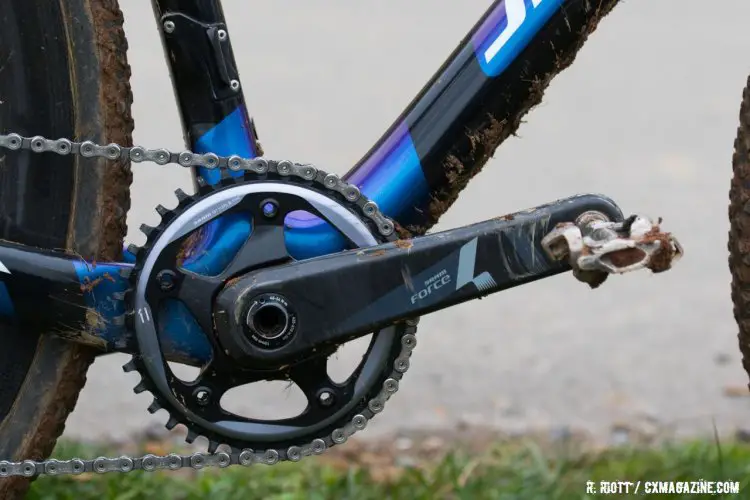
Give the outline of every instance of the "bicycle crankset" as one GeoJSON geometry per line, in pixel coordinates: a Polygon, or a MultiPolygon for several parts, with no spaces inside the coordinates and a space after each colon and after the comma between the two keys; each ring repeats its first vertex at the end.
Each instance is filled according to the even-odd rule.
{"type": "MultiPolygon", "coordinates": [[[[0,137],[0,147],[156,162],[224,169],[221,181],[212,187],[198,178],[198,193],[191,197],[177,190],[178,204],[174,210],[157,207],[162,222],[156,227],[142,227],[148,238],[144,248],[130,247],[137,260],[132,270],[112,265],[98,271],[73,255],[30,250],[7,242],[0,245],[3,282],[20,300],[17,321],[42,331],[56,331],[73,341],[87,343],[98,331],[87,328],[91,304],[86,296],[99,280],[119,287],[100,302],[107,307],[124,297],[129,309],[126,322],[135,335],[124,336],[108,349],[135,353],[124,369],[142,374],[135,392],[150,391],[154,397],[149,412],[168,411],[167,428],[185,424],[190,442],[202,435],[209,439],[209,454],[155,456],[11,462],[0,460],[0,477],[24,475],[191,468],[296,460],[344,442],[383,409],[410,365],[418,316],[465,301],[568,271],[595,288],[609,275],[646,268],[656,272],[667,270],[683,251],[676,239],[645,217],[635,216],[625,219],[614,201],[599,195],[579,195],[476,224],[406,240],[397,240],[394,224],[357,187],[306,164],[170,151],[22,137],[15,134],[0,137]],[[231,388],[262,380],[285,380],[297,384],[307,398],[307,408],[295,417],[274,421],[246,418],[227,411],[221,404],[222,396],[231,388]],[[319,257],[294,260],[287,249],[284,220],[302,211],[323,220],[348,243],[348,249],[319,257]],[[187,308],[211,353],[191,357],[204,363],[199,375],[191,382],[178,379],[167,363],[182,357],[169,330],[162,330],[170,305],[176,302],[187,308]],[[327,374],[327,359],[341,344],[373,332],[367,354],[345,382],[335,384],[327,374]],[[218,220],[239,220],[244,229],[234,234],[234,245],[211,245],[212,255],[222,255],[220,269],[196,267],[191,255],[203,252],[201,245],[218,220]],[[29,304],[44,304],[56,314],[38,315],[29,304]],[[72,335],[69,325],[80,325],[89,335],[72,335]],[[215,453],[221,443],[233,450],[215,453]],[[227,170],[244,173],[239,178],[228,175],[227,170]],[[87,281],[96,272],[103,277],[87,281]]],[[[121,316],[113,316],[113,326],[122,325],[121,316]]]]}
{"type": "Polygon", "coordinates": [[[259,449],[263,460],[273,462],[321,452],[363,427],[397,388],[415,341],[415,323],[409,318],[567,270],[565,256],[578,277],[596,286],[609,274],[648,267],[655,271],[665,270],[683,252],[677,241],[640,216],[624,220],[618,208],[608,199],[592,195],[577,196],[503,218],[407,241],[396,241],[392,227],[372,226],[367,217],[373,205],[360,194],[353,203],[314,179],[292,184],[272,169],[260,180],[245,183],[227,175],[217,188],[202,183],[197,198],[181,195],[177,211],[159,209],[163,220],[158,227],[145,229],[149,241],[138,251],[133,281],[134,328],[139,352],[125,368],[139,371],[144,376],[136,391],[150,390],[155,396],[150,412],[165,408],[171,416],[166,426],[187,425],[189,443],[201,434],[209,439],[211,453],[224,443],[236,449],[259,449]],[[185,383],[171,372],[159,342],[158,327],[161,305],[168,300],[183,301],[211,342],[212,357],[195,381],[185,383]],[[222,396],[231,388],[262,380],[288,380],[298,385],[309,401],[304,413],[278,422],[250,419],[230,413],[219,404],[222,396]],[[188,271],[180,264],[195,234],[218,217],[242,212],[252,220],[252,233],[220,274],[210,276],[188,271]],[[327,221],[346,238],[354,249],[319,258],[293,261],[285,246],[284,220],[292,212],[307,211],[327,221]],[[333,383],[327,372],[327,359],[339,345],[371,332],[376,332],[361,364],[344,384],[333,383]]]}
{"type": "Polygon", "coordinates": [[[289,172],[279,173],[287,164],[271,165],[268,172],[260,178],[253,173],[252,181],[226,176],[214,187],[199,179],[199,193],[193,197],[177,191],[179,203],[175,210],[157,209],[163,218],[157,228],[142,227],[148,238],[144,248],[131,248],[137,259],[131,278],[130,302],[138,352],[124,368],[139,371],[143,378],[134,391],[150,391],[154,396],[149,412],[166,409],[170,416],[166,426],[171,429],[180,422],[188,428],[188,443],[203,435],[209,440],[211,454],[222,444],[241,450],[251,449],[256,460],[272,464],[279,460],[297,460],[304,455],[321,453],[363,427],[397,389],[415,342],[416,320],[400,321],[375,329],[368,349],[359,365],[344,383],[335,383],[327,373],[328,358],[342,342],[321,343],[288,356],[278,356],[279,351],[308,342],[300,335],[301,328],[315,327],[309,320],[301,321],[297,311],[310,305],[325,312],[329,304],[314,301],[314,287],[307,297],[287,297],[270,289],[257,294],[253,289],[231,286],[249,272],[277,268],[293,261],[285,246],[285,219],[294,212],[306,211],[330,223],[350,244],[350,248],[376,245],[396,238],[390,221],[373,222],[374,205],[356,190],[341,193],[331,189],[326,177],[311,170],[307,180],[292,182],[289,172]],[[193,382],[185,382],[174,375],[163,354],[158,333],[164,303],[177,300],[185,304],[210,342],[212,358],[193,382]],[[234,414],[222,407],[221,398],[231,388],[263,380],[283,380],[295,383],[307,397],[307,407],[300,415],[282,420],[257,420],[234,414]],[[252,224],[250,236],[219,274],[211,276],[189,271],[182,264],[195,241],[213,220],[238,213],[252,224]]]}

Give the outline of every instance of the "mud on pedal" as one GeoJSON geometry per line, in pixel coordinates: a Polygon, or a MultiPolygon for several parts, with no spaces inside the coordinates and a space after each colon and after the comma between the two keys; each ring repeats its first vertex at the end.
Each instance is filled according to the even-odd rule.
{"type": "Polygon", "coordinates": [[[611,222],[603,214],[596,212],[587,212],[578,217],[575,223],[561,223],[542,240],[542,245],[549,257],[559,261],[567,260],[571,267],[576,278],[594,288],[602,284],[610,274],[620,274],[645,269],[657,273],[669,270],[675,262],[683,256],[684,250],[676,238],[670,233],[662,232],[660,228],[661,218],[656,223],[641,215],[633,215],[621,222],[611,222]]]}

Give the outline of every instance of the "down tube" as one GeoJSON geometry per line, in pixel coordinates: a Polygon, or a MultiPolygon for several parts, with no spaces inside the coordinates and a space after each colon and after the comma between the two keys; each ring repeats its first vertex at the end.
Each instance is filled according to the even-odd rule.
{"type": "Polygon", "coordinates": [[[347,180],[360,186],[364,193],[376,200],[386,214],[408,229],[423,227],[430,221],[429,208],[430,194],[444,188],[446,183],[444,163],[457,136],[465,133],[466,122],[482,113],[487,97],[507,90],[520,75],[510,66],[531,66],[537,62],[534,48],[544,43],[539,35],[553,16],[561,10],[564,0],[507,0],[495,2],[461,42],[448,59],[378,142],[346,176],[347,180]]]}
{"type": "MultiPolygon", "coordinates": [[[[366,196],[375,201],[386,215],[414,233],[421,233],[430,220],[429,208],[430,194],[443,188],[446,183],[444,164],[457,135],[464,133],[466,121],[481,113],[486,96],[507,89],[509,83],[518,78],[517,72],[508,70],[514,64],[534,64],[534,52],[526,50],[532,43],[538,46],[544,43],[537,37],[549,21],[561,8],[564,0],[507,0],[495,2],[466,36],[437,72],[389,129],[371,149],[345,176],[346,180],[357,185],[366,196]]],[[[325,228],[324,222],[300,218],[295,224],[312,228],[325,228]]],[[[340,250],[331,245],[327,251],[340,250]]],[[[305,235],[294,233],[301,239],[305,235]]]]}

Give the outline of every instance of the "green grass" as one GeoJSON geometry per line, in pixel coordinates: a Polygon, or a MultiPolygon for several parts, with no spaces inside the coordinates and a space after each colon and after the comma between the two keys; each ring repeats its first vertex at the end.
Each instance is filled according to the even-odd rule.
{"type": "MultiPolygon", "coordinates": [[[[740,482],[740,495],[658,495],[653,498],[750,498],[750,445],[741,443],[719,443],[715,439],[664,445],[648,448],[619,448],[596,452],[583,452],[580,447],[542,446],[533,442],[501,443],[480,454],[454,453],[434,462],[404,468],[382,465],[366,468],[320,457],[306,459],[296,464],[280,464],[272,467],[255,465],[248,468],[234,467],[220,471],[157,472],[149,473],[139,471],[126,474],[85,475],[73,478],[43,477],[34,482],[29,499],[113,500],[166,499],[252,500],[387,499],[427,500],[440,499],[494,499],[543,500],[601,498],[632,498],[632,495],[586,495],[586,481],[669,481],[728,480],[740,482]]],[[[57,448],[55,457],[96,456],[103,451],[68,443],[57,448]]]]}

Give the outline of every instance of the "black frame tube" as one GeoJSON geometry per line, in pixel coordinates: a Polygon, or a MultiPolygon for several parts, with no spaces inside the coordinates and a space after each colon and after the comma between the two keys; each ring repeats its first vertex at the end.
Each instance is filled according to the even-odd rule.
{"type": "Polygon", "coordinates": [[[158,27],[179,111],[186,146],[194,151],[200,137],[238,109],[243,110],[248,139],[256,151],[260,148],[254,122],[246,113],[245,100],[222,6],[220,0],[151,0],[158,27]],[[169,32],[164,25],[169,22],[174,23],[174,30],[169,32]],[[223,41],[218,38],[220,29],[227,35],[223,41]],[[232,89],[232,81],[237,81],[238,88],[232,89]]]}

